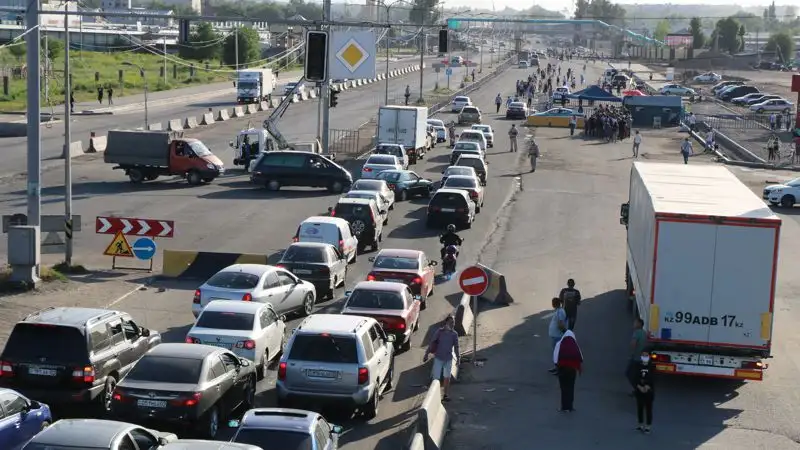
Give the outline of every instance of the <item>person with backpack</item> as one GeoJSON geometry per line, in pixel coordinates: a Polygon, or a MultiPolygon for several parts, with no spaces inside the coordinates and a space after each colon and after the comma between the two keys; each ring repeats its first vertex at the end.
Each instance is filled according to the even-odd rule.
{"type": "Polygon", "coordinates": [[[446,402],[450,400],[448,395],[454,357],[454,353],[457,365],[460,354],[458,335],[454,328],[455,319],[451,314],[446,318],[443,326],[436,331],[423,357],[423,362],[427,362],[430,354],[434,354],[434,359],[432,373],[432,379],[435,380],[443,379],[442,388],[443,396],[442,401],[446,402]]]}
{"type": "Polygon", "coordinates": [[[575,283],[574,279],[569,279],[567,282],[567,287],[560,290],[559,298],[561,301],[567,317],[567,328],[570,330],[574,330],[575,323],[577,319],[578,306],[580,305],[582,300],[580,291],[575,288],[575,283]]]}

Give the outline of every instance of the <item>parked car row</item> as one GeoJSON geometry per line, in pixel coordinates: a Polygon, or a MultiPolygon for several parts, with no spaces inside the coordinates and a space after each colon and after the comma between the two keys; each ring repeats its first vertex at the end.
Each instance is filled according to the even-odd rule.
{"type": "Polygon", "coordinates": [[[748,85],[741,81],[725,81],[715,85],[711,88],[711,92],[720,100],[727,101],[739,106],[747,107],[749,111],[761,114],[774,112],[783,113],[789,113],[793,110],[794,104],[780,96],[761,92],[757,87],[748,85]]]}

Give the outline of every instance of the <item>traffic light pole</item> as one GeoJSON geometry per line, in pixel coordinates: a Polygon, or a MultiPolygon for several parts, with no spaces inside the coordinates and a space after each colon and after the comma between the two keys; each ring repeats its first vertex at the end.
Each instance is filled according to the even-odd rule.
{"type": "MultiPolygon", "coordinates": [[[[330,154],[329,130],[330,126],[330,107],[329,102],[330,84],[329,80],[325,80],[320,91],[320,99],[322,111],[322,123],[321,142],[323,154],[330,154]]],[[[323,8],[324,20],[328,22],[331,18],[331,0],[324,0],[323,8]]],[[[328,26],[327,29],[330,31],[332,27],[328,26]]]]}

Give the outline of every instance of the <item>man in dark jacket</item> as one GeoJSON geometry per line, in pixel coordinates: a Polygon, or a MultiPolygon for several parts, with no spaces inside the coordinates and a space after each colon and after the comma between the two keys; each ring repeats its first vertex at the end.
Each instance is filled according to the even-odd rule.
{"type": "Polygon", "coordinates": [[[582,298],[579,290],[575,289],[575,283],[574,279],[569,279],[567,282],[567,287],[561,290],[559,296],[561,300],[568,319],[568,330],[574,330],[575,323],[577,319],[577,315],[578,307],[581,303],[582,298]]]}
{"type": "Polygon", "coordinates": [[[638,425],[636,429],[646,434],[650,434],[652,422],[654,394],[654,383],[649,356],[646,352],[641,354],[641,362],[638,372],[638,379],[635,390],[635,395],[637,407],[637,413],[638,425]]]}

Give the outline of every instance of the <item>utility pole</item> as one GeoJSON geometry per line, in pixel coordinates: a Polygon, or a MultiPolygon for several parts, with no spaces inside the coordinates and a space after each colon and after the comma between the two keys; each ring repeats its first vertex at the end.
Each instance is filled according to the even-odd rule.
{"type": "MultiPolygon", "coordinates": [[[[27,4],[26,17],[27,33],[26,38],[28,76],[27,79],[27,146],[27,225],[39,228],[41,224],[41,155],[40,113],[41,107],[40,100],[41,48],[40,44],[41,36],[41,30],[39,26],[41,0],[32,0],[27,4]]],[[[40,267],[37,263],[35,274],[40,276],[40,267]]],[[[40,261],[40,250],[35,260],[40,261]]]]}
{"type": "Polygon", "coordinates": [[[238,25],[234,28],[235,40],[235,70],[237,70],[238,72],[239,66],[239,54],[238,29],[238,25]]]}
{"type": "Polygon", "coordinates": [[[44,89],[45,103],[48,104],[50,103],[49,94],[49,70],[50,66],[49,61],[49,43],[48,36],[45,29],[44,40],[44,53],[43,57],[44,61],[44,89]]]}
{"type": "MultiPolygon", "coordinates": [[[[320,101],[322,102],[322,126],[321,143],[324,154],[330,154],[330,144],[329,140],[330,130],[330,113],[329,96],[330,92],[329,85],[330,87],[329,80],[325,80],[321,89],[320,101]]],[[[330,21],[331,17],[331,0],[324,0],[323,7],[323,17],[325,21],[330,21]]],[[[330,39],[330,33],[333,27],[327,26],[326,27],[329,33],[329,42],[333,42],[330,39]]]]}
{"type": "MultiPolygon", "coordinates": [[[[323,118],[325,107],[325,99],[323,95],[323,90],[329,87],[329,83],[327,79],[317,83],[318,93],[318,101],[317,134],[317,138],[320,139],[320,144],[322,144],[323,126],[323,118]]],[[[318,25],[316,30],[322,30],[324,26],[318,25]]],[[[329,45],[332,40],[331,36],[329,36],[329,45]]]]}
{"type": "Polygon", "coordinates": [[[425,49],[427,45],[427,34],[425,34],[423,28],[420,43],[420,52],[419,87],[419,98],[418,103],[421,105],[425,103],[423,88],[424,86],[424,67],[423,69],[424,61],[425,49]]]}
{"type": "Polygon", "coordinates": [[[759,41],[759,33],[760,29],[758,27],[756,30],[756,41],[757,61],[757,66],[760,66],[761,62],[760,42],[759,41]]]}
{"type": "MultiPolygon", "coordinates": [[[[73,247],[72,200],[72,171],[71,156],[69,150],[71,139],[71,91],[70,68],[70,56],[69,15],[64,15],[64,28],[65,32],[64,45],[64,87],[64,152],[63,152],[65,163],[64,174],[65,196],[65,263],[68,268],[72,265],[73,247]]],[[[69,3],[65,1],[64,6],[65,12],[67,12],[69,3]]]]}
{"type": "Polygon", "coordinates": [[[167,81],[167,49],[166,36],[164,36],[163,39],[163,56],[164,54],[163,63],[163,81],[166,89],[167,81]]]}

